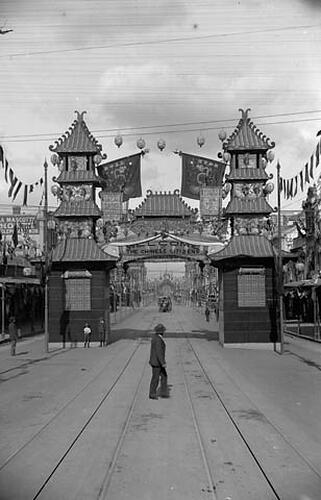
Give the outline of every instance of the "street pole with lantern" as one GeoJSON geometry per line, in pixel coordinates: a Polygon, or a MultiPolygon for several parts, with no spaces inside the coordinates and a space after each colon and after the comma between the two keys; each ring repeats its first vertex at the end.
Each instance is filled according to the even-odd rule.
{"type": "Polygon", "coordinates": [[[48,180],[47,176],[48,166],[46,159],[45,158],[44,167],[44,227],[43,231],[44,237],[45,266],[45,298],[44,325],[45,329],[44,334],[44,344],[45,352],[48,353],[49,351],[49,342],[48,319],[48,180]]]}

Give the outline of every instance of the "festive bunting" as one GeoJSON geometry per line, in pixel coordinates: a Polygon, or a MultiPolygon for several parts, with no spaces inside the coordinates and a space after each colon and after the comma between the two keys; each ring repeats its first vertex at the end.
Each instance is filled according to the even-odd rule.
{"type": "Polygon", "coordinates": [[[320,164],[321,144],[321,138],[316,147],[315,153],[311,154],[310,161],[306,163],[301,171],[291,179],[280,178],[280,186],[282,186],[281,192],[282,190],[286,199],[296,197],[299,187],[302,193],[303,192],[305,183],[310,183],[311,180],[314,180],[315,170],[320,164]]]}
{"type": "Polygon", "coordinates": [[[23,201],[23,205],[27,205],[27,198],[28,190],[30,194],[34,190],[34,186],[38,186],[38,185],[42,186],[43,182],[42,178],[38,181],[30,185],[25,184],[17,178],[13,170],[9,165],[8,161],[5,157],[4,149],[0,145],[0,161],[4,170],[4,175],[6,183],[9,184],[8,195],[10,199],[12,196],[12,201],[16,201],[15,200],[23,185],[24,186],[23,193],[24,191],[23,201]]]}

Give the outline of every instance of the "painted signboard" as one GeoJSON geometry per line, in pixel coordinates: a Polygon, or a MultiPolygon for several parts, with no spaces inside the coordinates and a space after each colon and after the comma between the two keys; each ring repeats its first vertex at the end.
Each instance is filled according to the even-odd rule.
{"type": "Polygon", "coordinates": [[[218,216],[220,212],[221,204],[221,187],[212,187],[202,187],[200,190],[200,213],[201,217],[209,217],[218,216]]]}
{"type": "Polygon", "coordinates": [[[101,201],[101,207],[103,215],[103,221],[117,221],[121,220],[122,214],[122,206],[123,198],[121,192],[109,192],[103,191],[100,193],[101,201]]]}
{"type": "Polygon", "coordinates": [[[39,234],[39,221],[36,216],[26,215],[21,215],[17,216],[11,215],[9,216],[0,216],[0,230],[3,235],[11,235],[13,232],[15,224],[17,225],[17,229],[19,234],[25,234],[27,233],[31,235],[39,234]]]}

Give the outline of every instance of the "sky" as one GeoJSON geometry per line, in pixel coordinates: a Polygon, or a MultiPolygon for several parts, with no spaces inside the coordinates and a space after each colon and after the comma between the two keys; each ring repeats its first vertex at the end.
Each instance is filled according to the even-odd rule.
{"type": "MultiPolygon", "coordinates": [[[[142,162],[142,178],[143,196],[149,188],[155,191],[172,191],[181,186],[181,158],[173,153],[175,149],[215,159],[222,146],[217,134],[223,127],[228,135],[234,131],[240,117],[239,108],[251,109],[250,116],[259,129],[275,143],[275,162],[268,167],[268,172],[275,174],[276,160],[280,161],[282,177],[289,178],[298,174],[315,150],[317,143],[316,134],[321,127],[321,2],[317,0],[159,0],[34,0],[0,0],[0,25],[13,31],[0,36],[0,142],[17,177],[25,184],[34,183],[43,175],[43,164],[46,157],[50,163],[49,146],[67,130],[75,118],[74,110],[86,111],[85,120],[90,130],[102,145],[108,161],[137,152],[136,139],[143,137],[149,149],[142,162]],[[118,150],[113,141],[118,132],[123,136],[123,144],[118,150]],[[161,153],[156,145],[159,138],[166,141],[166,148],[161,153]],[[197,144],[198,135],[204,136],[206,142],[201,149],[197,144]]],[[[307,187],[292,200],[282,200],[282,209],[300,209],[307,187]]],[[[7,196],[8,187],[0,170],[0,203],[12,203],[7,196]]],[[[29,204],[38,205],[42,195],[41,189],[36,189],[29,199],[29,204]]],[[[58,170],[49,164],[49,186],[58,170]]],[[[142,199],[132,199],[130,205],[133,209],[142,199]]],[[[270,203],[276,205],[276,191],[271,195],[270,203]]],[[[50,195],[49,204],[57,206],[56,199],[50,195]]],[[[22,192],[16,199],[15,204],[22,203],[22,192]]],[[[194,200],[185,200],[193,207],[198,205],[194,200]]]]}

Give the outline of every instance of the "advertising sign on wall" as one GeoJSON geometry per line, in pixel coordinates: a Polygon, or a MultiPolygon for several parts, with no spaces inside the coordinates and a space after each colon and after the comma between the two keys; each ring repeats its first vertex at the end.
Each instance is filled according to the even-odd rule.
{"type": "Polygon", "coordinates": [[[36,216],[26,215],[18,215],[20,216],[8,215],[9,216],[3,215],[5,216],[0,216],[0,230],[3,235],[11,235],[13,232],[15,224],[17,225],[17,229],[19,234],[25,234],[27,233],[31,235],[39,234],[39,221],[36,216]]]}

